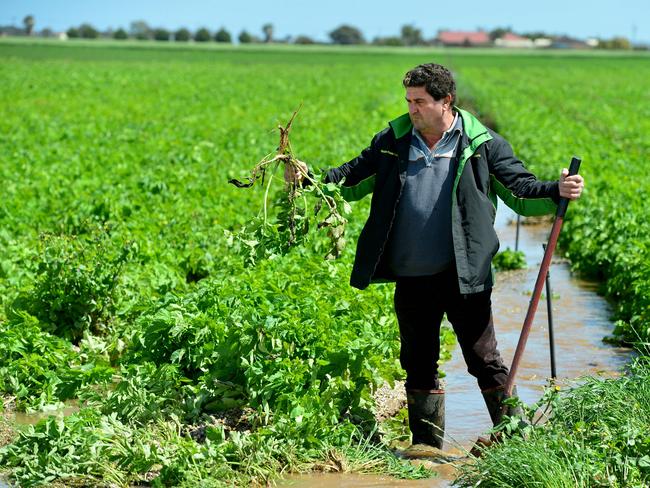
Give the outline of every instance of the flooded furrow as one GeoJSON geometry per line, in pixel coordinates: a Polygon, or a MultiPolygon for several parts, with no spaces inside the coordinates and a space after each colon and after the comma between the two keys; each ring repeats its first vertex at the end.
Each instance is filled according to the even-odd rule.
{"type": "MultiPolygon", "coordinates": [[[[558,385],[585,375],[617,375],[630,358],[630,349],[613,347],[603,342],[603,337],[612,332],[611,311],[606,301],[596,293],[597,285],[580,279],[572,274],[566,261],[556,260],[551,265],[550,274],[556,362],[558,385]]],[[[507,365],[511,364],[543,255],[542,243],[547,241],[551,224],[547,222],[533,225],[520,225],[519,249],[525,253],[528,267],[524,270],[498,273],[493,295],[493,312],[500,352],[507,365]]],[[[446,376],[446,449],[462,450],[471,448],[477,436],[489,430],[491,423],[476,381],[467,371],[460,349],[457,345],[452,352],[452,359],[443,365],[446,376]]],[[[543,388],[551,377],[547,311],[545,297],[540,301],[523,359],[518,370],[517,385],[519,396],[528,404],[536,402],[541,397],[543,388]]],[[[361,487],[449,487],[455,476],[454,469],[439,468],[437,478],[414,481],[402,481],[384,477],[341,475],[311,475],[292,477],[284,485],[298,488],[361,487]]],[[[502,250],[515,247],[516,215],[502,203],[497,213],[496,226],[502,250]]]]}
{"type": "MultiPolygon", "coordinates": [[[[559,385],[580,376],[597,374],[616,375],[630,358],[630,349],[613,347],[603,342],[603,337],[612,332],[611,311],[606,301],[596,293],[597,285],[580,279],[571,273],[568,263],[556,259],[551,265],[550,274],[556,366],[559,385]]],[[[525,253],[528,267],[524,270],[497,274],[497,281],[493,295],[493,312],[500,352],[507,365],[511,364],[544,252],[541,244],[547,241],[551,223],[520,226],[519,250],[525,253]]],[[[456,347],[449,362],[442,366],[447,373],[447,423],[448,435],[464,447],[471,446],[478,433],[488,430],[491,425],[475,380],[467,373],[460,349],[456,347]]],[[[551,375],[547,308],[544,296],[540,301],[517,377],[518,392],[523,401],[529,404],[538,400],[551,375]]],[[[503,251],[507,246],[514,250],[516,230],[515,214],[501,204],[497,217],[496,226],[503,251]]]]}

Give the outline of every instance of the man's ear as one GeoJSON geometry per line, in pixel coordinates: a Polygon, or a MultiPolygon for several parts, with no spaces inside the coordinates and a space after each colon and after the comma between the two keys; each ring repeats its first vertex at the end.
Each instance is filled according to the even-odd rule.
{"type": "Polygon", "coordinates": [[[451,110],[453,107],[452,99],[452,95],[450,94],[448,94],[444,99],[444,104],[446,105],[448,110],[451,110]]]}

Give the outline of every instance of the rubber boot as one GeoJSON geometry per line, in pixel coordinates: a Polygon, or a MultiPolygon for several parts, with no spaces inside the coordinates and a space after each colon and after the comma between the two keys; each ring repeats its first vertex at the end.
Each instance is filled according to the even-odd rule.
{"type": "MultiPolygon", "coordinates": [[[[516,416],[523,418],[524,414],[520,406],[513,407],[509,405],[504,412],[502,405],[505,398],[505,390],[504,386],[500,386],[500,387],[483,390],[482,394],[492,421],[495,426],[500,422],[503,415],[516,416]]],[[[511,397],[517,397],[517,391],[514,386],[511,397]]]]}
{"type": "Polygon", "coordinates": [[[421,445],[424,451],[427,446],[442,450],[445,425],[444,398],[444,390],[407,390],[407,396],[409,427],[412,434],[412,446],[408,451],[419,451],[413,447],[421,445]]]}
{"type": "MultiPolygon", "coordinates": [[[[503,401],[505,398],[505,388],[502,386],[499,387],[481,391],[494,427],[501,422],[503,415],[519,417],[522,427],[526,425],[523,419],[524,414],[520,406],[513,407],[508,405],[504,411],[503,406],[503,401]]],[[[501,431],[488,437],[480,436],[469,453],[475,457],[479,457],[484,449],[489,447],[500,437],[501,431]]],[[[517,391],[515,386],[512,392],[512,397],[517,396],[517,391]]]]}

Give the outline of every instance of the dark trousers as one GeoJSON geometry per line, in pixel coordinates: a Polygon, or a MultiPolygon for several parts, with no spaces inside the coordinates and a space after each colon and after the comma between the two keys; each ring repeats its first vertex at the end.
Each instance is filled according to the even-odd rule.
{"type": "Polygon", "coordinates": [[[440,350],[440,340],[439,335],[442,318],[445,312],[455,332],[470,374],[476,377],[481,391],[504,385],[507,379],[508,371],[498,351],[491,311],[491,290],[469,295],[460,295],[455,268],[435,275],[420,277],[405,277],[397,279],[394,299],[395,309],[399,324],[401,343],[400,362],[407,375],[406,382],[406,389],[430,390],[439,389],[438,374],[438,362],[440,350]]]}

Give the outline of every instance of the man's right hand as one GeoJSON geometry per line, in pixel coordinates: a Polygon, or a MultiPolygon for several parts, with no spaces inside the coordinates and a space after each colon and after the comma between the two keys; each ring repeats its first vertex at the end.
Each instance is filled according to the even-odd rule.
{"type": "Polygon", "coordinates": [[[307,164],[301,161],[296,159],[296,165],[285,164],[284,177],[286,184],[292,184],[301,183],[308,174],[309,170],[307,164]]]}

